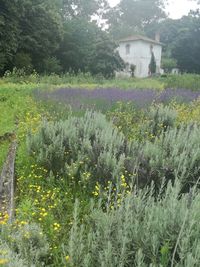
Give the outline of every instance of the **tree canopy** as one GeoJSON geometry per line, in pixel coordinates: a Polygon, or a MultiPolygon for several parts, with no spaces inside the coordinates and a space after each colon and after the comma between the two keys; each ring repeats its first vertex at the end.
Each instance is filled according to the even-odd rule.
{"type": "Polygon", "coordinates": [[[112,76],[115,70],[122,69],[124,65],[116,50],[116,43],[112,40],[117,40],[122,37],[136,33],[141,33],[154,38],[156,32],[160,32],[161,40],[164,44],[163,51],[163,64],[167,65],[169,70],[174,63],[183,71],[200,73],[200,52],[200,36],[199,32],[200,26],[200,15],[199,11],[193,12],[186,16],[178,20],[168,19],[164,11],[164,6],[168,0],[121,0],[117,6],[110,8],[106,0],[12,0],[14,1],[0,0],[0,74],[3,75],[6,70],[11,70],[15,67],[20,68],[24,68],[27,72],[31,72],[34,68],[38,73],[59,73],[72,71],[76,73],[79,71],[86,72],[90,72],[95,75],[100,73],[106,77],[112,76]],[[106,23],[106,27],[103,29],[99,26],[106,23]]]}
{"type": "Polygon", "coordinates": [[[114,37],[116,39],[127,36],[128,34],[132,34],[135,32],[139,33],[144,32],[144,29],[150,24],[158,21],[166,16],[163,10],[165,0],[121,0],[120,3],[109,11],[106,17],[110,26],[109,31],[114,37]]]}

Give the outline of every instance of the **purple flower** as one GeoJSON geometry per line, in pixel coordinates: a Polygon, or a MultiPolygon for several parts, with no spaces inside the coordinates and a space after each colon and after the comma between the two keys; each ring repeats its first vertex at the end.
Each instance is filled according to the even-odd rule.
{"type": "Polygon", "coordinates": [[[91,90],[92,89],[72,88],[61,88],[51,91],[37,91],[36,97],[41,100],[46,100],[59,102],[65,104],[69,104],[72,108],[79,109],[83,109],[90,108],[95,109],[106,110],[114,104],[119,101],[126,102],[132,102],[138,107],[145,107],[151,105],[153,101],[167,103],[174,99],[181,102],[188,102],[192,101],[196,99],[200,96],[200,92],[186,89],[166,89],[161,92],[153,89],[129,89],[125,90],[117,88],[99,88],[91,90]]]}

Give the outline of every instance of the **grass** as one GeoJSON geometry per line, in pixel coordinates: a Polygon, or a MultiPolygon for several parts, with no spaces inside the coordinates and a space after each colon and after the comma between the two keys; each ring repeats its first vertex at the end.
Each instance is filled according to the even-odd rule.
{"type": "MultiPolygon", "coordinates": [[[[32,101],[31,96],[30,97],[32,90],[37,86],[34,84],[18,84],[3,82],[1,79],[0,84],[0,137],[7,133],[12,133],[17,130],[17,124],[23,120],[24,114],[30,110],[32,101]]],[[[0,144],[0,170],[4,161],[8,150],[9,144],[9,140],[4,140],[6,141],[0,144]]]]}
{"type": "Polygon", "coordinates": [[[108,88],[112,87],[124,89],[154,89],[161,90],[165,88],[181,88],[193,90],[200,90],[200,75],[196,74],[171,75],[167,75],[162,77],[155,77],[142,79],[134,78],[119,78],[107,80],[100,76],[94,77],[87,73],[80,73],[77,75],[73,75],[69,73],[64,74],[59,76],[54,74],[47,76],[40,76],[35,73],[31,75],[27,76],[23,75],[18,75],[15,73],[10,73],[9,75],[0,80],[0,85],[6,83],[16,84],[20,83],[23,87],[24,83],[33,84],[37,86],[39,85],[43,87],[46,85],[51,86],[59,86],[74,87],[91,88],[104,87],[108,88]]]}

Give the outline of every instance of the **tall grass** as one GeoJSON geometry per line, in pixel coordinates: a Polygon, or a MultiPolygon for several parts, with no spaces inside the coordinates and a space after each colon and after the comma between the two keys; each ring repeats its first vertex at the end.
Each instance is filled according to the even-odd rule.
{"type": "Polygon", "coordinates": [[[74,87],[78,86],[83,88],[87,87],[91,88],[102,87],[110,87],[126,89],[131,89],[129,88],[138,89],[156,89],[161,90],[164,88],[164,84],[158,80],[153,78],[143,79],[134,78],[124,79],[117,78],[113,79],[106,79],[101,76],[93,76],[89,73],[78,73],[77,75],[69,73],[67,73],[60,75],[53,74],[51,75],[39,75],[35,73],[28,75],[22,72],[15,72],[11,73],[7,73],[0,81],[0,84],[5,83],[28,83],[44,85],[62,86],[62,85],[74,87]]]}
{"type": "Polygon", "coordinates": [[[165,88],[178,88],[196,90],[200,90],[200,75],[196,74],[185,74],[181,75],[170,75],[164,78],[162,78],[159,80],[165,84],[165,88]]]}
{"type": "Polygon", "coordinates": [[[39,75],[35,73],[27,75],[22,71],[16,70],[8,73],[0,80],[0,85],[3,83],[30,83],[44,85],[44,84],[48,85],[59,86],[65,85],[75,87],[77,86],[85,88],[86,87],[94,88],[99,87],[110,87],[126,89],[131,89],[129,88],[138,89],[156,89],[161,90],[165,88],[175,88],[173,89],[181,88],[195,90],[200,90],[200,75],[196,74],[170,75],[164,77],[160,77],[144,78],[143,79],[137,78],[120,78],[106,79],[101,76],[93,76],[89,73],[81,73],[75,74],[71,73],[67,73],[59,75],[55,74],[47,75],[39,75]]]}

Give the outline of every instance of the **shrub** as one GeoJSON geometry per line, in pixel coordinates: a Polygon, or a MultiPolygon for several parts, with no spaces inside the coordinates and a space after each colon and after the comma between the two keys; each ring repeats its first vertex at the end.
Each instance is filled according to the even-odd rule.
{"type": "Polygon", "coordinates": [[[173,128],[161,133],[160,138],[156,137],[154,143],[147,141],[139,153],[140,157],[139,181],[142,181],[143,173],[145,174],[146,178],[150,183],[153,179],[155,182],[157,187],[159,187],[161,183],[162,178],[164,178],[168,181],[169,180],[174,180],[176,176],[182,182],[183,190],[188,190],[188,188],[198,181],[200,173],[199,167],[200,161],[200,149],[199,126],[194,125],[185,126],[183,125],[178,128],[173,128]]]}
{"type": "Polygon", "coordinates": [[[161,62],[162,67],[166,73],[170,73],[172,70],[172,69],[177,67],[177,63],[175,59],[173,58],[169,58],[165,57],[167,58],[162,58],[162,64],[161,62]]]}
{"type": "Polygon", "coordinates": [[[80,182],[82,175],[87,172],[90,173],[93,180],[87,182],[96,183],[97,181],[102,184],[109,180],[115,181],[116,177],[123,171],[124,165],[124,161],[129,152],[129,146],[126,141],[123,134],[119,132],[113,125],[112,123],[107,121],[105,115],[95,112],[87,112],[84,116],[80,118],[71,117],[66,121],[62,121],[54,123],[49,123],[45,122],[39,131],[36,135],[31,135],[28,140],[30,154],[34,155],[38,163],[48,170],[53,172],[55,174],[65,174],[74,178],[76,178],[76,182],[80,182]]]}
{"type": "Polygon", "coordinates": [[[62,69],[61,65],[59,61],[56,57],[51,57],[44,59],[42,69],[43,67],[43,71],[48,74],[51,74],[56,73],[56,74],[60,73],[62,69]]]}
{"type": "Polygon", "coordinates": [[[120,205],[116,204],[115,208],[110,208],[106,213],[100,208],[92,208],[89,216],[82,223],[79,218],[79,209],[77,204],[75,209],[72,230],[71,228],[70,240],[66,245],[64,249],[65,253],[65,257],[68,262],[69,266],[89,267],[98,266],[114,267],[139,266],[148,266],[155,267],[159,266],[194,267],[200,265],[200,252],[199,239],[200,227],[198,221],[198,215],[200,211],[200,195],[193,189],[191,193],[180,196],[180,184],[176,181],[174,188],[169,182],[165,194],[156,199],[153,196],[153,187],[139,192],[136,188],[131,195],[125,197],[120,205]]]}
{"type": "MultiPolygon", "coordinates": [[[[36,224],[24,224],[22,220],[22,224],[18,226],[10,227],[12,225],[6,225],[1,233],[0,248],[0,264],[3,258],[2,264],[5,260],[5,265],[2,266],[14,267],[19,266],[19,267],[38,266],[46,266],[45,264],[49,259],[49,246],[46,237],[43,233],[40,227],[36,224]]],[[[16,222],[17,226],[17,220],[16,222]]]]}
{"type": "Polygon", "coordinates": [[[112,119],[114,124],[118,127],[118,129],[122,131],[127,138],[131,140],[138,140],[143,141],[147,139],[150,140],[154,140],[156,136],[160,135],[162,131],[166,131],[168,128],[172,128],[176,125],[176,121],[178,114],[174,107],[165,106],[162,104],[150,106],[147,110],[140,110],[136,109],[132,102],[126,103],[119,102],[114,111],[107,113],[108,118],[112,119]]]}
{"type": "Polygon", "coordinates": [[[177,176],[181,181],[186,190],[190,186],[197,181],[199,173],[200,151],[199,127],[195,125],[186,126],[182,125],[175,127],[176,112],[172,109],[162,106],[150,110],[149,115],[152,120],[147,120],[146,126],[142,126],[141,130],[141,136],[133,141],[127,141],[123,134],[116,129],[111,122],[108,122],[103,114],[92,112],[88,112],[81,118],[70,117],[67,121],[52,123],[45,122],[39,131],[36,135],[30,135],[28,141],[30,154],[33,155],[37,162],[49,171],[52,171],[55,176],[60,175],[65,175],[70,183],[72,180],[76,184],[82,184],[88,188],[93,187],[97,182],[105,186],[109,180],[116,183],[120,175],[126,173],[129,180],[134,178],[135,182],[142,187],[154,181],[159,189],[163,177],[167,180],[174,180],[177,176]]]}
{"type": "Polygon", "coordinates": [[[25,259],[29,266],[34,263],[37,266],[43,266],[49,255],[49,246],[46,238],[42,232],[41,228],[38,225],[34,224],[30,224],[25,225],[20,229],[14,233],[12,235],[13,240],[12,245],[12,250],[19,254],[22,259],[25,259]]]}
{"type": "Polygon", "coordinates": [[[1,243],[3,244],[0,244],[0,263],[2,266],[11,267],[29,267],[29,265],[14,252],[12,251],[6,243],[2,242],[1,243]]]}
{"type": "Polygon", "coordinates": [[[26,53],[20,52],[21,53],[17,53],[14,58],[14,66],[18,69],[24,69],[26,73],[27,74],[31,74],[33,70],[32,61],[32,60],[30,55],[26,53]]]}
{"type": "Polygon", "coordinates": [[[155,57],[153,52],[151,52],[151,60],[149,66],[149,71],[151,75],[155,74],[156,72],[156,62],[155,57]]]}
{"type": "Polygon", "coordinates": [[[161,104],[152,106],[147,110],[146,115],[146,121],[141,127],[141,135],[148,139],[149,139],[153,140],[155,137],[160,135],[164,130],[164,133],[167,129],[172,128],[175,126],[177,117],[178,114],[177,114],[176,110],[170,107],[161,104]]]}

